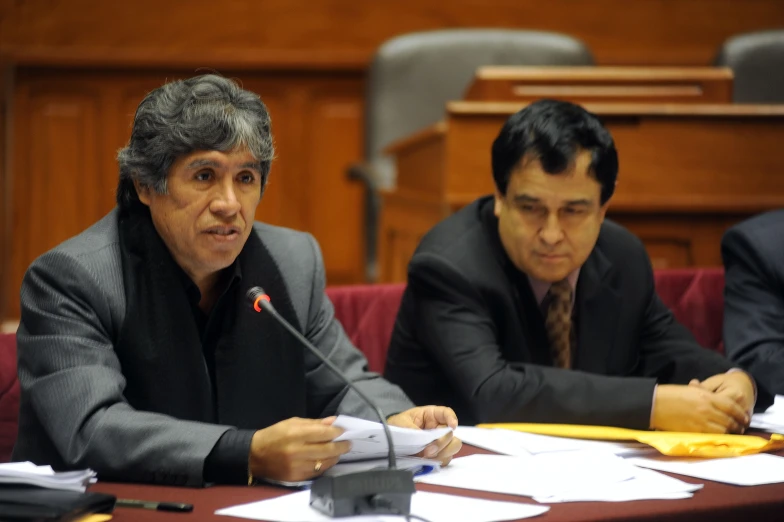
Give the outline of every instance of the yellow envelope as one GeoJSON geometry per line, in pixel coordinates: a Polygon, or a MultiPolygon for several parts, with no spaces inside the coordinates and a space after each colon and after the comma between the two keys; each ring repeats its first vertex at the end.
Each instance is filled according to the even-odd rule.
{"type": "Polygon", "coordinates": [[[611,427],[556,424],[510,423],[500,423],[498,424],[482,424],[477,427],[503,429],[563,437],[598,440],[635,441],[650,445],[665,455],[672,456],[708,457],[712,458],[740,456],[778,450],[784,448],[784,435],[772,434],[770,440],[752,435],[732,435],[635,430],[611,427]]]}
{"type": "Polygon", "coordinates": [[[111,520],[112,515],[108,514],[92,514],[90,515],[86,515],[85,517],[77,519],[77,522],[105,522],[111,520]]]}

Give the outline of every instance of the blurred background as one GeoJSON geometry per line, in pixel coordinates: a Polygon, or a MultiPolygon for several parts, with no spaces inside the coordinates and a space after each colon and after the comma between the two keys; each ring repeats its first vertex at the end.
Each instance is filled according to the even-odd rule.
{"type": "MultiPolygon", "coordinates": [[[[396,181],[405,179],[402,160],[397,165],[397,177],[372,161],[385,125],[374,120],[380,109],[398,110],[373,98],[393,83],[405,90],[430,89],[427,83],[408,82],[413,62],[381,71],[383,56],[373,59],[382,44],[402,35],[426,31],[475,28],[557,32],[578,42],[577,57],[553,59],[551,50],[529,60],[531,65],[575,65],[709,68],[720,64],[722,45],[736,35],[784,28],[784,0],[203,0],[137,0],[129,2],[98,0],[0,0],[0,320],[12,325],[19,315],[19,288],[25,269],[34,258],[92,224],[113,208],[117,176],[116,151],[127,141],[135,108],[145,93],[169,80],[212,71],[239,80],[244,87],[259,94],[271,112],[278,156],[257,219],[313,233],[323,247],[329,285],[405,279],[405,263],[423,230],[480,193],[492,190],[486,134],[476,134],[474,158],[452,162],[480,165],[472,174],[483,182],[452,194],[437,180],[398,206],[398,214],[382,214],[396,205],[373,191],[380,187],[394,193],[396,181]],[[425,216],[416,223],[403,223],[414,216],[425,216]]],[[[621,170],[621,183],[645,196],[644,181],[660,188],[657,200],[619,191],[620,220],[644,238],[656,267],[719,265],[718,242],[723,228],[745,216],[784,204],[781,151],[784,113],[774,99],[761,99],[742,109],[708,104],[698,115],[684,106],[602,108],[604,114],[617,116],[621,170]],[[683,173],[673,177],[671,190],[664,174],[644,168],[637,179],[626,169],[636,161],[654,164],[660,159],[699,170],[706,156],[726,154],[715,169],[730,168],[729,172],[700,172],[699,183],[682,183],[683,173]],[[644,125],[671,125],[639,138],[644,125]],[[748,134],[748,145],[728,146],[748,134]],[[697,135],[708,136],[696,145],[686,143],[697,135]]],[[[443,103],[426,102],[447,119],[492,112],[480,95],[476,105],[454,106],[450,117],[443,103]]],[[[471,77],[454,79],[447,71],[440,75],[460,100],[471,77]]],[[[501,121],[525,102],[511,99],[495,110],[501,121]]],[[[435,136],[447,143],[459,121],[435,128],[435,136]]],[[[438,168],[429,163],[416,170],[418,178],[438,168]]],[[[460,58],[433,58],[446,67],[460,58]]],[[[783,68],[763,65],[773,78],[783,68]]],[[[514,63],[504,54],[497,64],[514,63]]]]}

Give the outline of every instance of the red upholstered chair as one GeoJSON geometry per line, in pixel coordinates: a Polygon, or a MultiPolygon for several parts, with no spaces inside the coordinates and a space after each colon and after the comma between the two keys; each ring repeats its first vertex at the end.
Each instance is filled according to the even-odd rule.
{"type": "Polygon", "coordinates": [[[702,346],[724,353],[724,348],[722,339],[723,313],[724,273],[722,268],[704,268],[700,269],[655,270],[656,289],[663,302],[671,309],[678,320],[688,328],[702,346]]]}
{"type": "Polygon", "coordinates": [[[382,285],[360,285],[329,287],[326,292],[335,307],[335,315],[343,326],[352,343],[364,353],[368,360],[370,370],[382,373],[386,360],[386,355],[397,313],[405,286],[404,284],[386,284],[382,285]]]}
{"type": "Polygon", "coordinates": [[[0,462],[8,462],[17,436],[18,412],[19,408],[20,386],[17,378],[16,339],[15,333],[0,333],[0,462]]]}

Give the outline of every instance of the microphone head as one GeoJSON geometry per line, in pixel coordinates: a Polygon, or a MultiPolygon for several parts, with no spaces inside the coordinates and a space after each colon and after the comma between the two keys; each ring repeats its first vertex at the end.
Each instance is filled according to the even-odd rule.
{"type": "Polygon", "coordinates": [[[263,288],[259,286],[256,286],[251,288],[246,292],[246,296],[250,303],[257,312],[261,312],[265,302],[270,304],[270,297],[266,293],[263,288]]]}

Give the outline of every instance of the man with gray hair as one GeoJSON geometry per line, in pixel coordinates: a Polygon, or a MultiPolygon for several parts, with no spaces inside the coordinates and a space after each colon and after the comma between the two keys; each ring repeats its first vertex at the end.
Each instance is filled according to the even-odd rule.
{"type": "MultiPolygon", "coordinates": [[[[21,291],[22,315],[18,335],[18,366],[22,391],[18,439],[13,459],[51,465],[57,469],[93,467],[102,479],[199,486],[209,482],[252,483],[255,478],[294,481],[312,478],[334,465],[350,443],[333,441],[342,431],[331,424],[334,413],[374,418],[372,410],[317,358],[306,351],[267,314],[255,315],[244,299],[248,288],[263,286],[281,315],[346,373],[353,383],[375,401],[393,425],[423,428],[458,424],[451,409],[433,406],[416,408],[399,389],[366,369],[366,359],[347,339],[324,292],[324,269],[317,242],[308,234],[253,222],[274,158],[269,114],[259,97],[221,76],[207,75],[167,84],[149,93],[137,108],[129,144],[119,152],[120,176],[116,209],[90,228],[35,260],[26,274],[21,291]]],[[[446,463],[461,445],[448,434],[423,452],[446,463]]]]}

